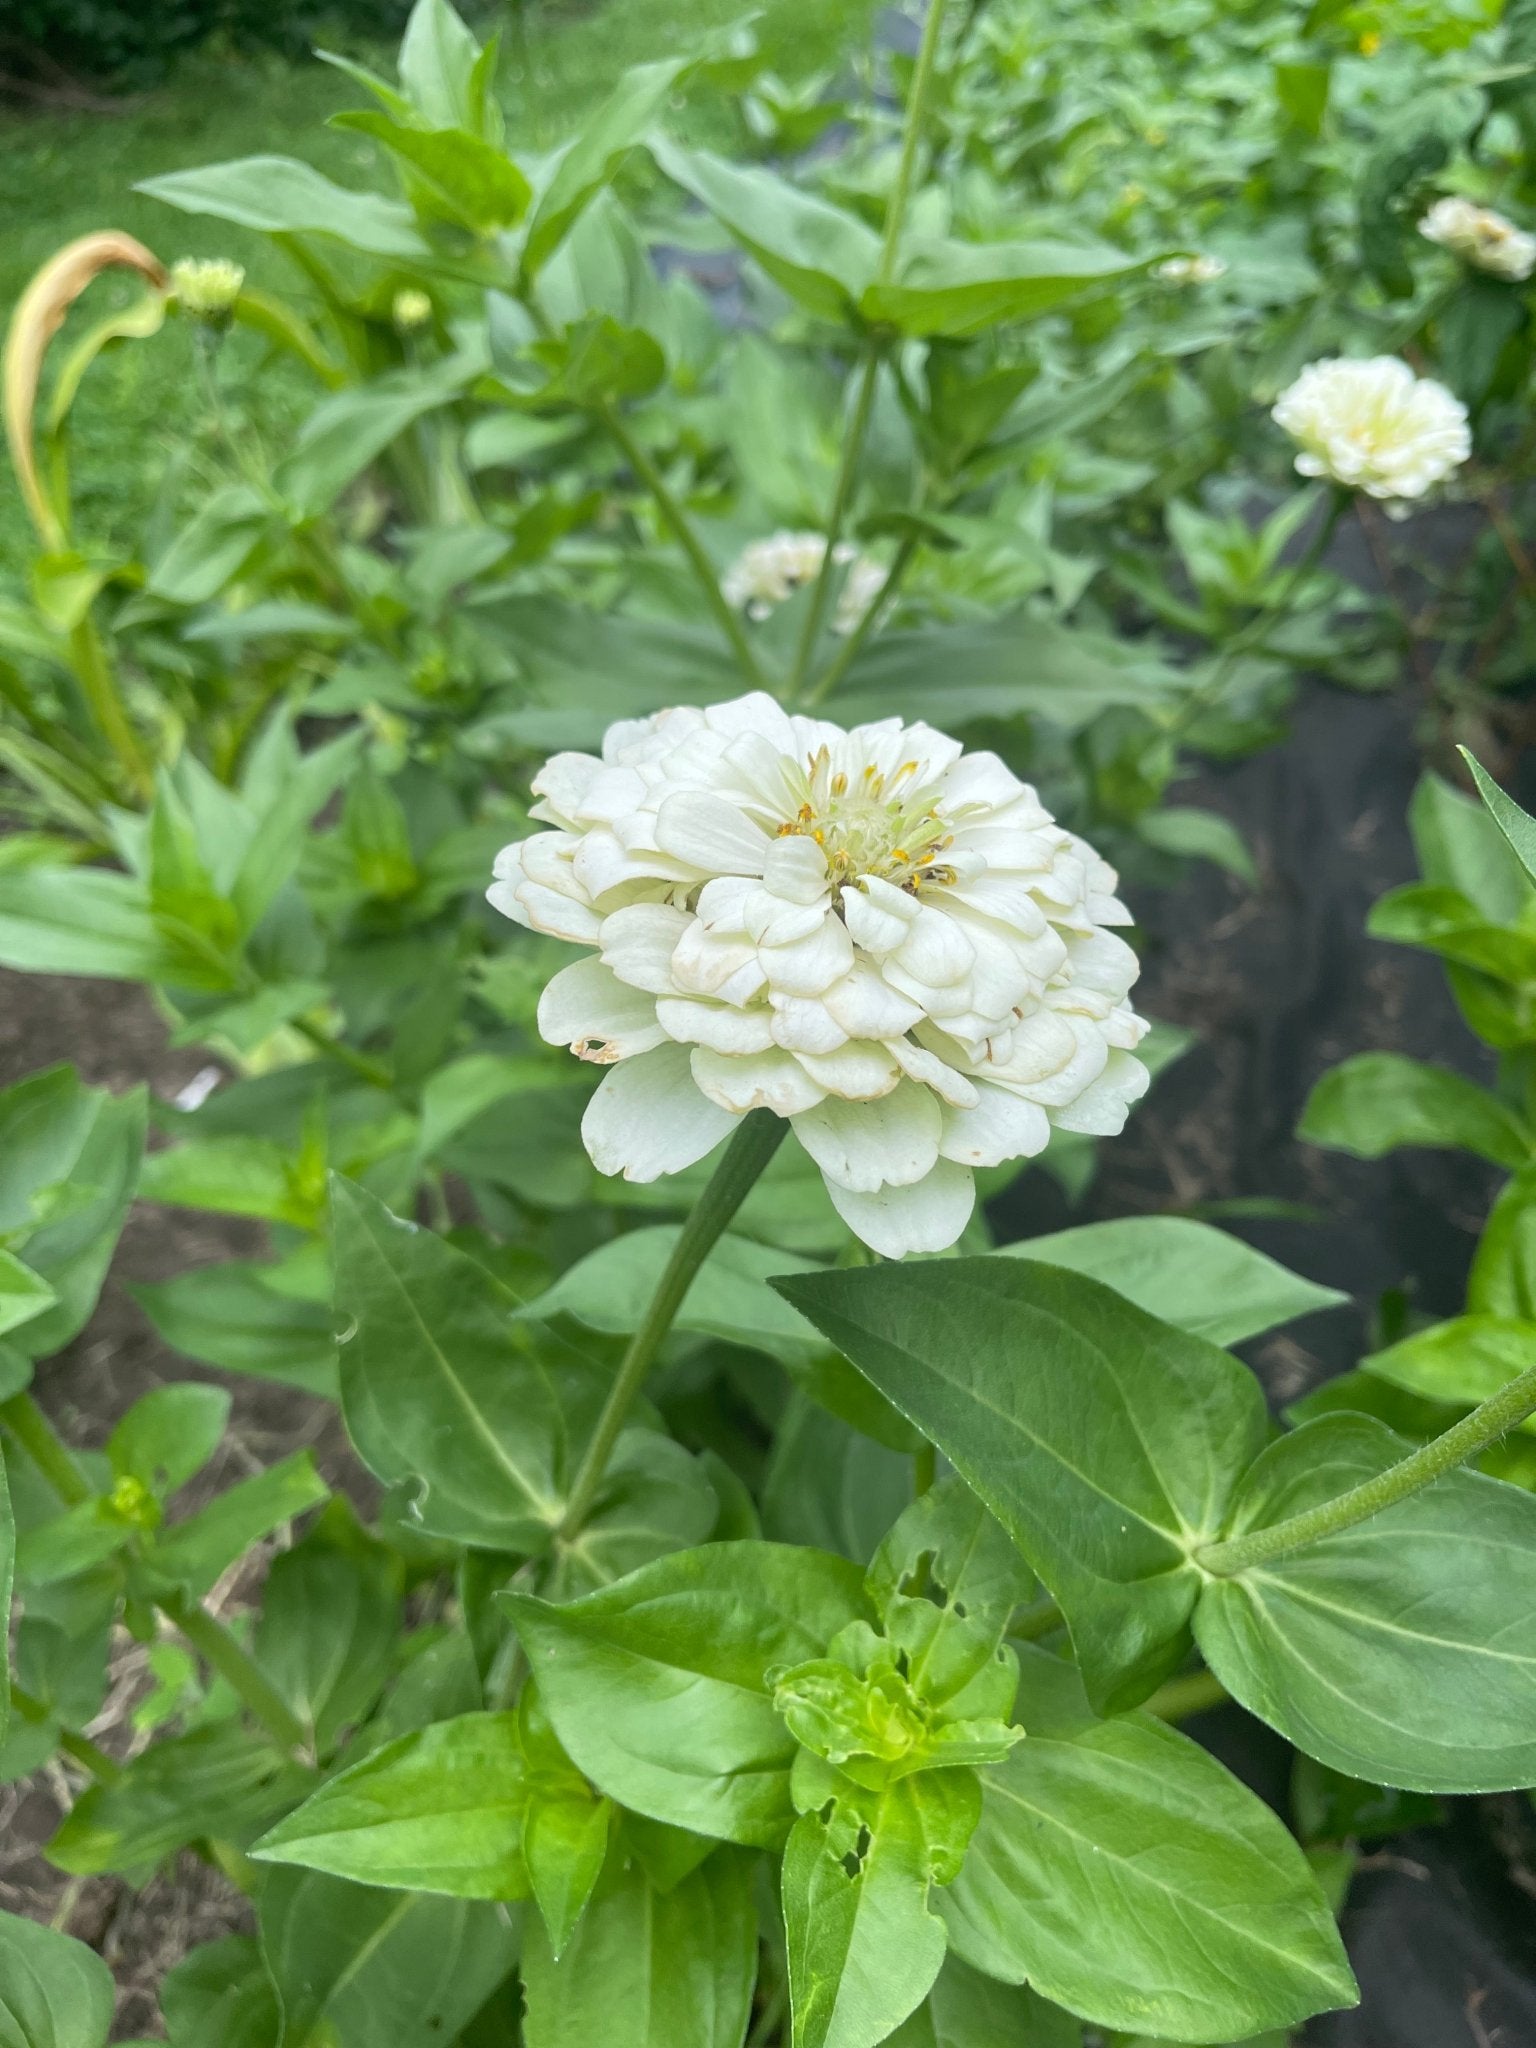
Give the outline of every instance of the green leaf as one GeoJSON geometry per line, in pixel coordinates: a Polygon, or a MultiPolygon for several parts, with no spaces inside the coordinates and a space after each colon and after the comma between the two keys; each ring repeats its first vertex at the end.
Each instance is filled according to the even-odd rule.
{"type": "Polygon", "coordinates": [[[187,213],[212,217],[270,234],[317,233],[371,255],[420,260],[432,255],[405,205],[372,193],[356,193],[337,186],[302,161],[276,156],[255,156],[141,181],[134,189],[187,213]]]}
{"type": "Polygon", "coordinates": [[[182,977],[182,962],[161,937],[138,880],[102,869],[35,867],[0,874],[0,965],[24,971],[90,976],[96,978],[196,985],[182,977]]]}
{"type": "Polygon", "coordinates": [[[866,1612],[855,1566],[822,1553],[744,1540],[670,1555],[576,1602],[556,1607],[525,1594],[500,1596],[518,1629],[557,1735],[578,1768],[607,1796],[650,1817],[698,1833],[755,1846],[777,1846],[790,1822],[789,1771],[796,1747],[774,1707],[767,1671],[817,1656],[840,1627],[866,1612]]]}
{"type": "Polygon", "coordinates": [[[361,1887],[316,1872],[272,1870],[262,1885],[258,1900],[263,1958],[279,1994],[285,2019],[280,2048],[317,2048],[328,2027],[344,2048],[422,2048],[423,2042],[452,2042],[511,1971],[516,1957],[516,1937],[497,1905],[481,1902],[361,1887]]]}
{"type": "Polygon", "coordinates": [[[165,1977],[159,1992],[170,2048],[272,2048],[281,2026],[274,1990],[263,1966],[256,1942],[248,1936],[232,1936],[196,1948],[165,1977]]]}
{"type": "Polygon", "coordinates": [[[28,1358],[45,1357],[61,1348],[84,1328],[94,1309],[135,1190],[143,1147],[148,1099],[141,1088],[119,1098],[82,1086],[70,1068],[57,1068],[34,1075],[0,1095],[0,1224],[32,1273],[53,1290],[56,1300],[9,1329],[8,1346],[28,1358]]]}
{"type": "Polygon", "coordinates": [[[1435,775],[1426,773],[1418,784],[1410,804],[1409,819],[1420,867],[1426,882],[1454,890],[1471,900],[1489,923],[1504,926],[1513,924],[1530,900],[1530,884],[1518,860],[1487,808],[1435,775]]]}
{"type": "Polygon", "coordinates": [[[791,298],[812,312],[833,320],[851,320],[875,274],[880,252],[879,238],[857,217],[798,188],[766,168],[740,167],[707,152],[686,149],[669,139],[655,139],[650,146],[662,171],[709,209],[735,239],[791,298]]]}
{"type": "Polygon", "coordinates": [[[240,574],[263,539],[278,528],[272,501],[250,485],[230,482],[211,493],[155,561],[147,584],[151,594],[172,603],[191,606],[209,602],[240,574]]]}
{"type": "Polygon", "coordinates": [[[1189,1218],[1144,1215],[1079,1226],[999,1248],[998,1255],[1038,1260],[1097,1278],[1153,1316],[1225,1348],[1305,1315],[1346,1302],[1348,1296],[1294,1274],[1239,1238],[1189,1218]]]}
{"type": "Polygon", "coordinates": [[[231,1407],[231,1397],[225,1389],[189,1382],[159,1386],[139,1399],[113,1429],[106,1452],[114,1476],[135,1478],[151,1492],[164,1497],[174,1493],[208,1462],[221,1443],[231,1407]]]}
{"type": "Polygon", "coordinates": [[[396,1639],[402,1622],[399,1564],[383,1546],[366,1538],[349,1519],[333,1523],[327,1514],[305,1540],[275,1557],[268,1572],[254,1646],[258,1662],[308,1729],[317,1754],[328,1757],[347,1729],[361,1723],[377,1700],[391,1672],[396,1639]]]}
{"type": "Polygon", "coordinates": [[[558,156],[551,176],[540,192],[528,224],[521,263],[525,277],[534,278],[596,194],[613,180],[626,153],[643,138],[690,60],[670,59],[633,67],[558,156]]]}
{"type": "Polygon", "coordinates": [[[161,1284],[133,1286],[131,1292],[165,1342],[189,1357],[228,1372],[258,1376],[334,1398],[338,1392],[337,1359],[330,1305],[277,1291],[265,1278],[273,1269],[261,1265],[235,1261],[198,1268],[161,1284]]]}
{"type": "Polygon", "coordinates": [[[227,1214],[252,1216],[302,1229],[316,1229],[323,1218],[323,1191],[302,1175],[293,1156],[283,1147],[266,1139],[232,1135],[193,1140],[149,1155],[141,1172],[139,1192],[146,1200],[227,1214]]]}
{"type": "Polygon", "coordinates": [[[1082,2028],[1077,2020],[1027,1988],[1003,1984],[970,1968],[951,1951],[926,2003],[890,2038],[890,2048],[1082,2048],[1082,2028]]]}
{"type": "Polygon", "coordinates": [[[275,469],[272,482],[299,519],[313,519],[330,506],[343,489],[417,420],[460,396],[480,365],[473,355],[461,354],[443,358],[428,369],[409,368],[388,372],[372,381],[340,390],[321,403],[305,420],[292,450],[275,469]]]}
{"type": "Polygon", "coordinates": [[[1147,813],[1137,821],[1137,833],[1149,846],[1180,857],[1206,859],[1252,886],[1257,886],[1258,875],[1249,846],[1234,823],[1219,813],[1194,807],[1164,806],[1147,813]]]}
{"type": "MultiPolygon", "coordinates": [[[[694,1279],[675,1319],[674,1327],[779,1355],[803,1355],[819,1342],[813,1329],[766,1285],[771,1275],[818,1270],[812,1262],[729,1233],[723,1236],[694,1279]]],[[[564,1312],[591,1328],[615,1334],[629,1334],[638,1329],[683,1227],[663,1224],[629,1232],[585,1255],[522,1312],[543,1320],[564,1312]]]]}
{"type": "Polygon", "coordinates": [[[339,1179],[333,1183],[337,1312],[347,1334],[340,1351],[342,1404],[351,1438],[369,1468],[386,1484],[410,1480],[420,1489],[416,1507],[423,1526],[436,1535],[490,1549],[525,1552],[541,1546],[560,1519],[564,1426],[555,1390],[530,1337],[510,1320],[518,1304],[482,1266],[431,1233],[401,1221],[359,1187],[339,1179]]]}
{"type": "Polygon", "coordinates": [[[1218,1529],[1231,1488],[1265,1440],[1263,1395],[1252,1375],[1223,1351],[1159,1322],[1094,1280],[1033,1261],[965,1258],[796,1277],[774,1283],[939,1447],[1008,1531],[1065,1614],[1092,1698],[1105,1709],[1142,1699],[1182,1656],[1200,1579],[1190,1551],[1218,1529]]]}
{"type": "MultiPolygon", "coordinates": [[[[761,1495],[765,1532],[777,1540],[803,1544],[865,1562],[911,1498],[911,1457],[865,1435],[798,1393],[791,1396],[780,1421],[761,1495]]],[[[921,1442],[921,1431],[912,1430],[912,1436],[921,1442]]]]}
{"type": "Polygon", "coordinates": [[[52,1286],[11,1253],[0,1247],[0,1336],[7,1334],[36,1317],[55,1304],[57,1297],[52,1286]]]}
{"type": "Polygon", "coordinates": [[[329,1781],[260,1840],[252,1851],[256,1860],[300,1865],[366,1884],[466,1898],[511,1900],[527,1896],[529,1886],[521,1848],[526,1789],[515,1714],[472,1713],[399,1738],[329,1781]]]}
{"type": "MultiPolygon", "coordinates": [[[[1467,1407],[1476,1406],[1503,1387],[1536,1360],[1536,1320],[1513,1320],[1491,1315],[1471,1314],[1435,1324],[1361,1360],[1361,1369],[1425,1399],[1467,1407]]],[[[1519,1427],[1536,1432],[1536,1418],[1528,1417],[1519,1427]]]]}
{"type": "Polygon", "coordinates": [[[1322,1076],[1310,1095],[1297,1131],[1302,1140],[1374,1159],[1400,1146],[1446,1147],[1470,1151],[1498,1165],[1513,1169],[1531,1163],[1534,1139],[1524,1120],[1484,1089],[1456,1072],[1384,1051],[1357,1055],[1322,1076]]]}
{"type": "Polygon", "coordinates": [[[61,1869],[76,1875],[146,1871],[189,1843],[208,1837],[241,1844],[304,1791],[309,1774],[274,1750],[268,1741],[226,1721],[154,1744],[126,1766],[121,1780],[90,1786],[77,1801],[48,1845],[48,1857],[61,1869]]]}
{"type": "MultiPolygon", "coordinates": [[[[614,1809],[575,1769],[556,1738],[535,1684],[530,1681],[523,1689],[518,1705],[519,1740],[527,1771],[527,1800],[521,1839],[530,1885],[545,1927],[552,1955],[558,1960],[580,1920],[605,1864],[614,1809]]],[[[702,1853],[692,1861],[702,1861],[709,1845],[699,1843],[702,1853]]],[[[628,1828],[645,1825],[632,1816],[628,1828]]],[[[676,1831],[653,1829],[660,1836],[676,1831]]]]}
{"type": "Polygon", "coordinates": [[[782,1890],[791,1992],[793,2048],[876,2048],[926,1997],[942,1965],[946,1946],[944,1923],[929,1907],[929,1885],[952,1877],[958,1864],[940,1827],[936,1841],[932,1809],[947,1805],[941,1788],[971,1773],[943,1772],[900,1779],[878,1794],[834,1796],[796,1821],[783,1857],[782,1890]]]}
{"type": "Polygon", "coordinates": [[[0,1911],[0,2048],[104,2048],[112,2022],[115,1996],[112,1976],[103,1960],[85,1944],[33,1920],[0,1911]]]}
{"type": "Polygon", "coordinates": [[[570,1942],[556,1961],[541,1922],[528,1925],[523,1961],[526,2008],[524,2038],[529,2048],[741,2048],[749,2021],[757,1961],[757,1919],[752,1890],[753,1858],[724,1847],[666,1892],[656,1890],[639,1865],[614,1852],[570,1942]]]}
{"type": "Polygon", "coordinates": [[[222,1574],[258,1540],[328,1498],[329,1489],[316,1470],[313,1451],[306,1447],[249,1479],[228,1488],[194,1514],[168,1527],[144,1553],[144,1568],[158,1584],[178,1586],[201,1598],[222,1574]]]}
{"type": "Polygon", "coordinates": [[[890,283],[871,282],[858,296],[858,312],[870,323],[893,326],[910,336],[967,338],[1008,322],[1037,318],[1096,286],[1144,271],[1150,259],[1129,257],[1108,245],[1045,241],[968,243],[914,238],[905,248],[897,278],[890,283]]]}
{"type": "Polygon", "coordinates": [[[1459,751],[1467,764],[1483,803],[1528,877],[1536,882],[1536,821],[1499,787],[1466,747],[1459,747],[1459,751]]]}
{"type": "Polygon", "coordinates": [[[1536,1167],[1516,1174],[1501,1190],[1479,1240],[1467,1286],[1467,1307],[1470,1312],[1515,1320],[1536,1321],[1536,1167]]]}
{"type": "MultiPolygon", "coordinates": [[[[1196,1636],[1212,1670],[1234,1696],[1310,1755],[1348,1775],[1413,1791],[1497,1791],[1536,1782],[1536,1495],[1482,1475],[1460,1470],[1354,1527],[1206,1586],[1196,1617],[1196,1636]]],[[[1233,1506],[1229,1535],[1264,1527],[1344,1492],[1400,1460],[1413,1446],[1372,1418],[1341,1413],[1313,1421],[1269,1447],[1247,1476],[1233,1506]]]]}
{"type": "Polygon", "coordinates": [[[481,54],[481,46],[448,0],[417,0],[409,19],[398,56],[399,82],[417,116],[433,127],[478,130],[480,112],[475,87],[476,70],[481,54]]]}
{"type": "Polygon", "coordinates": [[[1144,1713],[1096,1720],[1069,1665],[1026,1646],[1018,1711],[1029,1733],[1005,1761],[983,1770],[983,1815],[958,1878],[940,1902],[952,1945],[971,1965],[1005,1981],[1023,1983],[1096,2024],[1192,2042],[1226,2042],[1354,2000],[1356,1991],[1332,1917],[1297,1845],[1273,1813],[1198,1745],[1144,1713]]]}
{"type": "Polygon", "coordinates": [[[420,1146],[424,1157],[432,1158],[455,1134],[493,1104],[526,1091],[547,1088],[565,1078],[564,1069],[553,1069],[547,1059],[534,1055],[514,1055],[474,1052],[435,1070],[422,1086],[420,1146]]]}

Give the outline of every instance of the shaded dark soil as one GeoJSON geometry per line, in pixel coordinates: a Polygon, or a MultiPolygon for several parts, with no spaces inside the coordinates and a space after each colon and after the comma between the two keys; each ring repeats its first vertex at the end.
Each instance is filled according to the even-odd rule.
{"type": "MultiPolygon", "coordinates": [[[[1183,785],[1178,798],[1224,811],[1242,827],[1261,869],[1257,892],[1203,865],[1172,890],[1135,896],[1147,948],[1142,1006],[1197,1033],[1198,1044],[1160,1080],[1123,1139],[1106,1147],[1086,1213],[1105,1216],[1273,1197],[1310,1206],[1318,1221],[1219,1218],[1291,1266],[1350,1292],[1358,1306],[1303,1322],[1257,1347],[1255,1362],[1278,1403],[1354,1363],[1379,1292],[1407,1286],[1427,1311],[1454,1314],[1494,1183],[1489,1170],[1456,1154],[1408,1153],[1370,1164],[1296,1144],[1291,1135],[1311,1084],[1323,1070],[1355,1051],[1391,1048],[1486,1076],[1489,1061],[1462,1026],[1434,961],[1363,936],[1369,904],[1415,872],[1404,812],[1421,767],[1410,714],[1402,701],[1305,690],[1286,744],[1183,785]]],[[[1520,1799],[1451,1802],[1447,1826],[1393,1839],[1365,1858],[1344,1921],[1366,1996],[1360,2013],[1330,2017],[1308,2033],[1320,2048],[1510,2048],[1536,2043],[1536,1834],[1527,1802],[1520,1799]]],[[[244,1901],[191,1857],[139,1893],[110,1878],[74,1890],[38,1855],[70,1793],[57,1767],[0,1795],[0,1904],[63,1923],[107,1953],[121,1982],[120,2029],[126,2036],[156,2029],[153,1986],[188,1944],[244,1925],[244,1901]]],[[[133,1218],[102,1306],[88,1333],[45,1371],[38,1393],[73,1442],[98,1443],[129,1402],[163,1380],[198,1372],[163,1348],[123,1285],[253,1250],[258,1235],[236,1221],[146,1207],[133,1218]]],[[[73,1059],[88,1079],[120,1089],[144,1078],[168,1098],[197,1071],[197,1055],[168,1051],[154,1007],[136,989],[0,973],[0,1084],[59,1059],[73,1059]]],[[[236,1381],[233,1436],[214,1484],[312,1440],[329,1475],[344,1476],[347,1449],[323,1407],[287,1390],[236,1381]]],[[[1195,1731],[1277,1805],[1285,1799],[1285,1747],[1235,1708],[1202,1719],[1195,1731]]],[[[1035,1172],[1006,1203],[1009,1234],[1028,1234],[1073,1220],[1054,1182],[1035,1172]]],[[[127,1657],[100,1740],[123,1747],[135,1673],[127,1657]]],[[[220,1592],[236,1608],[249,1596],[249,1580],[220,1592]]]]}

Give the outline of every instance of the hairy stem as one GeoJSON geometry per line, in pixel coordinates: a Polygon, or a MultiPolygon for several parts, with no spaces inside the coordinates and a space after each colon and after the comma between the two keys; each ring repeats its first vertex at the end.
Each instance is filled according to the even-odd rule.
{"type": "Polygon", "coordinates": [[[1418,1492],[1477,1455],[1536,1410],[1536,1369],[1534,1365],[1450,1428],[1391,1467],[1332,1500],[1246,1534],[1202,1547],[1195,1554],[1196,1562],[1213,1575],[1225,1577],[1278,1558],[1314,1542],[1357,1525],[1418,1492]]]}
{"type": "Polygon", "coordinates": [[[579,1532],[599,1490],[614,1447],[647,1374],[698,1271],[777,1148],[789,1126],[768,1110],[753,1110],[736,1129],[724,1155],[682,1231],[640,1325],[632,1337],[576,1475],[556,1538],[568,1542],[579,1532]]]}
{"type": "Polygon", "coordinates": [[[682,548],[697,577],[702,594],[733,649],[750,686],[765,689],[766,680],[741,618],[725,598],[715,569],[686,514],[647,451],[633,435],[617,408],[605,403],[596,409],[596,415],[622,452],[630,466],[650,492],[663,519],[682,548]]]}

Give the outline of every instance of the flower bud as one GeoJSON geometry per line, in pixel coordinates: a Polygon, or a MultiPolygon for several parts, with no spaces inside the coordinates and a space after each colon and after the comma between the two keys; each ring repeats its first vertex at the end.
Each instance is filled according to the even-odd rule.
{"type": "Polygon", "coordinates": [[[211,327],[222,328],[228,324],[245,282],[245,269],[233,260],[183,258],[173,264],[171,272],[171,290],[182,308],[189,316],[211,327]]]}

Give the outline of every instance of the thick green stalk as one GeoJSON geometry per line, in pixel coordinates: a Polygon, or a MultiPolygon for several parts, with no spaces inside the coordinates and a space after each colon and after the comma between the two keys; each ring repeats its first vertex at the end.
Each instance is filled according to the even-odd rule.
{"type": "Polygon", "coordinates": [[[733,648],[747,681],[754,689],[766,689],[766,679],[741,618],[724,597],[716,571],[685,512],[642,444],[633,436],[619,411],[613,405],[603,404],[596,408],[596,415],[654,499],[660,513],[689,560],[707,604],[733,648]]]}
{"type": "Polygon", "coordinates": [[[114,754],[133,796],[147,799],[153,787],[152,770],[121,702],[106,651],[92,619],[87,615],[71,630],[68,641],[72,667],[93,720],[114,754]]]}
{"type": "Polygon", "coordinates": [[[306,1742],[306,1729],[228,1628],[199,1603],[180,1593],[158,1599],[156,1603],[207,1664],[227,1681],[251,1713],[282,1748],[299,1749],[306,1742]]]}
{"type": "Polygon", "coordinates": [[[1226,1577],[1286,1555],[1309,1544],[1362,1523],[1426,1487],[1445,1474],[1461,1466],[1536,1411],[1536,1366],[1531,1367],[1453,1426],[1382,1473],[1327,1502],[1250,1533],[1205,1546],[1195,1553],[1195,1561],[1211,1575],[1226,1577]]]}
{"type": "Polygon", "coordinates": [[[754,1110],[744,1118],[679,1237],[639,1328],[635,1331],[574,1480],[556,1540],[569,1541],[579,1532],[600,1488],[612,1451],[648,1372],[699,1269],[775,1152],[788,1127],[785,1121],[768,1110],[754,1110]]]}
{"type": "Polygon", "coordinates": [[[893,273],[916,164],[941,35],[947,0],[929,0],[921,43],[907,109],[898,168],[886,212],[883,241],[876,281],[888,284],[893,273]]]}

